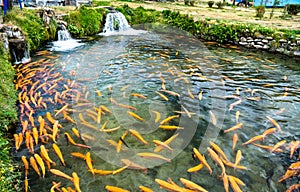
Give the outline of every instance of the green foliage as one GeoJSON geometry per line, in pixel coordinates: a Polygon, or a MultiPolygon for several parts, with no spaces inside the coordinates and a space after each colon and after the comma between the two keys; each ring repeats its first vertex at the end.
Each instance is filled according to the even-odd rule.
{"type": "Polygon", "coordinates": [[[216,3],[216,4],[219,10],[220,9],[224,6],[224,3],[220,1],[216,3]]]}
{"type": "Polygon", "coordinates": [[[20,174],[16,169],[12,162],[9,155],[10,151],[10,145],[7,138],[8,132],[13,126],[16,123],[17,119],[16,101],[17,101],[16,91],[14,88],[13,80],[15,75],[15,71],[11,64],[8,60],[8,54],[4,48],[2,43],[0,41],[0,77],[1,81],[0,88],[0,106],[1,104],[0,113],[0,146],[1,150],[0,157],[0,192],[14,191],[18,191],[15,188],[16,185],[20,176],[20,174]]]}
{"type": "MultiPolygon", "coordinates": [[[[47,32],[42,20],[37,14],[35,10],[25,9],[22,10],[24,11],[16,10],[8,12],[7,16],[7,20],[15,25],[19,26],[25,34],[26,35],[30,50],[37,50],[37,48],[41,46],[47,39],[48,41],[46,34],[47,32]]],[[[48,35],[49,38],[52,35],[48,35]]]]}
{"type": "Polygon", "coordinates": [[[265,6],[263,5],[259,5],[261,6],[257,6],[255,7],[256,13],[256,17],[260,17],[258,18],[262,19],[265,13],[265,6]]]}
{"type": "Polygon", "coordinates": [[[293,15],[297,15],[300,11],[300,4],[287,4],[289,5],[285,5],[287,6],[287,10],[288,14],[293,15]]]}
{"type": "Polygon", "coordinates": [[[208,5],[211,9],[214,3],[214,1],[208,1],[208,5]]]}
{"type": "Polygon", "coordinates": [[[89,36],[94,35],[100,32],[103,24],[102,22],[103,20],[103,14],[106,12],[102,9],[98,8],[99,9],[89,8],[85,6],[81,6],[78,10],[72,11],[68,16],[64,16],[63,19],[69,24],[68,29],[73,36],[78,37],[89,36]]]}
{"type": "Polygon", "coordinates": [[[97,1],[96,3],[95,1],[95,6],[110,6],[110,2],[108,1],[97,1]]]}
{"type": "Polygon", "coordinates": [[[124,14],[129,23],[132,25],[146,23],[153,23],[159,21],[160,16],[161,18],[160,12],[156,11],[152,9],[146,9],[140,6],[135,9],[130,8],[127,4],[125,4],[121,7],[115,9],[118,11],[119,11],[124,14]]]}

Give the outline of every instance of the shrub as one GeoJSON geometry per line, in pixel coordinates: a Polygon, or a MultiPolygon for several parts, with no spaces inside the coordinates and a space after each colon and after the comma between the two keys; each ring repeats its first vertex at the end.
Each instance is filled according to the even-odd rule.
{"type": "Polygon", "coordinates": [[[99,8],[100,9],[96,9],[85,7],[86,6],[81,6],[79,10],[72,11],[69,15],[62,18],[71,26],[68,26],[68,30],[70,30],[70,33],[76,37],[80,37],[92,35],[99,33],[102,25],[103,17],[102,13],[103,14],[104,10],[99,8]]]}
{"type": "Polygon", "coordinates": [[[218,8],[219,9],[220,9],[224,6],[223,2],[220,1],[216,3],[216,4],[218,8]]]}
{"type": "Polygon", "coordinates": [[[300,4],[287,4],[289,5],[285,5],[287,6],[287,10],[288,14],[293,15],[297,15],[300,11],[300,4]]]}
{"type": "Polygon", "coordinates": [[[211,9],[214,3],[214,1],[208,1],[208,5],[211,9]]]}
{"type": "Polygon", "coordinates": [[[263,18],[263,17],[265,13],[265,6],[261,5],[259,6],[257,6],[255,7],[256,11],[256,17],[259,17],[260,19],[263,18]]]}

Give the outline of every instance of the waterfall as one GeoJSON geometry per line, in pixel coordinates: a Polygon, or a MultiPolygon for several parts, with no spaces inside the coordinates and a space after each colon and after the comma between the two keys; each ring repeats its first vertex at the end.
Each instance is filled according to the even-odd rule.
{"type": "Polygon", "coordinates": [[[57,41],[52,42],[51,45],[50,50],[53,51],[69,51],[80,46],[84,45],[84,43],[81,43],[80,40],[73,39],[70,34],[66,27],[66,23],[61,23],[58,25],[57,32],[57,41]]]}
{"type": "Polygon", "coordinates": [[[118,12],[112,12],[107,14],[105,25],[103,30],[103,34],[111,33],[113,32],[120,31],[124,31],[130,28],[130,26],[127,21],[125,17],[122,13],[118,12]]]}
{"type": "Polygon", "coordinates": [[[70,34],[68,30],[66,29],[65,25],[61,25],[60,28],[62,28],[58,30],[57,33],[57,37],[58,41],[65,41],[70,40],[72,39],[70,34]]]}

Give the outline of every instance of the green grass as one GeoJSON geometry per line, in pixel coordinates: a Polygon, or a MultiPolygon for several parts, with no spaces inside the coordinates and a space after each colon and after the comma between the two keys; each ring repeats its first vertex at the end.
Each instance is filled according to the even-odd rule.
{"type": "Polygon", "coordinates": [[[20,172],[17,171],[17,167],[14,165],[12,160],[10,156],[10,148],[9,137],[11,137],[10,133],[14,124],[16,123],[17,119],[16,100],[17,102],[16,90],[15,92],[13,81],[15,74],[14,69],[11,64],[8,60],[8,56],[6,50],[5,51],[1,42],[0,44],[0,80],[1,78],[0,89],[1,92],[0,97],[0,146],[1,150],[0,157],[0,191],[3,192],[18,191],[17,188],[19,182],[18,179],[20,176],[20,172]]]}

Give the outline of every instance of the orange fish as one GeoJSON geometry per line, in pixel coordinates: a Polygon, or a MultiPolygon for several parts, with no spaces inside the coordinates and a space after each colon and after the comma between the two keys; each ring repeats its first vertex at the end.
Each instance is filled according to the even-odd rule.
{"type": "Polygon", "coordinates": [[[38,154],[34,154],[34,156],[36,160],[36,161],[39,165],[42,171],[43,179],[45,176],[45,167],[44,163],[42,159],[38,154]]]}
{"type": "Polygon", "coordinates": [[[147,187],[143,186],[139,186],[140,191],[143,192],[153,192],[153,190],[147,187]]]}
{"type": "Polygon", "coordinates": [[[208,147],[207,149],[209,153],[209,154],[214,161],[221,167],[222,171],[222,175],[226,174],[225,173],[225,167],[222,161],[219,157],[212,149],[208,147]]]}
{"type": "Polygon", "coordinates": [[[232,146],[232,150],[234,150],[238,140],[238,136],[237,133],[234,133],[232,140],[233,145],[232,146]]]}
{"type": "Polygon", "coordinates": [[[72,182],[73,182],[73,178],[70,176],[66,174],[59,170],[55,169],[50,169],[49,171],[54,175],[61,177],[62,177],[71,181],[72,182]]]}
{"type": "Polygon", "coordinates": [[[29,164],[26,157],[24,156],[22,156],[22,160],[24,165],[25,173],[25,177],[27,177],[28,176],[29,164]]]}
{"type": "Polygon", "coordinates": [[[76,191],[79,192],[81,192],[80,185],[80,180],[76,172],[73,172],[72,175],[73,179],[73,183],[76,191]]]}
{"type": "Polygon", "coordinates": [[[86,155],[86,159],[85,160],[88,167],[89,171],[91,171],[93,175],[95,174],[94,171],[92,163],[91,156],[90,152],[87,152],[86,155]]]}
{"type": "Polygon", "coordinates": [[[148,145],[149,144],[142,136],[138,131],[131,129],[129,129],[129,132],[140,141],[144,144],[148,145]]]}
{"type": "Polygon", "coordinates": [[[153,153],[147,152],[139,152],[141,153],[137,153],[137,155],[144,158],[159,159],[169,162],[171,162],[171,159],[164,157],[161,155],[153,153]]]}
{"type": "Polygon", "coordinates": [[[32,167],[39,176],[41,176],[40,172],[35,159],[34,157],[30,157],[30,163],[32,167]]]}
{"type": "Polygon", "coordinates": [[[201,163],[199,165],[192,167],[187,170],[187,172],[196,172],[202,169],[204,165],[205,164],[201,163]]]}
{"type": "Polygon", "coordinates": [[[265,117],[277,128],[280,133],[284,133],[283,132],[279,124],[272,118],[268,116],[265,117]]]}
{"type": "Polygon", "coordinates": [[[202,187],[195,183],[189,180],[182,178],[180,178],[180,181],[188,188],[192,190],[204,192],[207,192],[207,190],[206,190],[202,187]]]}
{"type": "Polygon", "coordinates": [[[106,185],[105,188],[107,190],[110,192],[129,192],[129,191],[118,187],[106,185]]]}
{"type": "Polygon", "coordinates": [[[128,115],[129,115],[134,118],[140,121],[145,122],[145,120],[136,114],[130,111],[127,111],[128,115]]]}
{"type": "Polygon", "coordinates": [[[238,123],[238,124],[226,130],[224,130],[224,133],[227,133],[238,129],[242,128],[243,124],[244,123],[238,123]]]}
{"type": "Polygon", "coordinates": [[[65,164],[63,156],[59,147],[54,143],[53,142],[52,146],[55,152],[59,158],[60,160],[64,167],[65,166],[67,165],[65,164]]]}
{"type": "Polygon", "coordinates": [[[167,123],[173,119],[177,118],[180,116],[178,115],[173,115],[175,116],[171,116],[166,118],[160,122],[160,125],[166,124],[167,123]]]}
{"type": "Polygon", "coordinates": [[[264,136],[263,138],[263,135],[257,135],[259,136],[255,136],[250,139],[246,142],[243,143],[242,146],[252,143],[259,140],[263,140],[264,136]]]}
{"type": "Polygon", "coordinates": [[[211,176],[212,174],[212,170],[208,163],[207,162],[204,156],[201,155],[199,151],[195,148],[193,148],[193,151],[196,156],[201,163],[209,170],[210,174],[211,176]]]}

